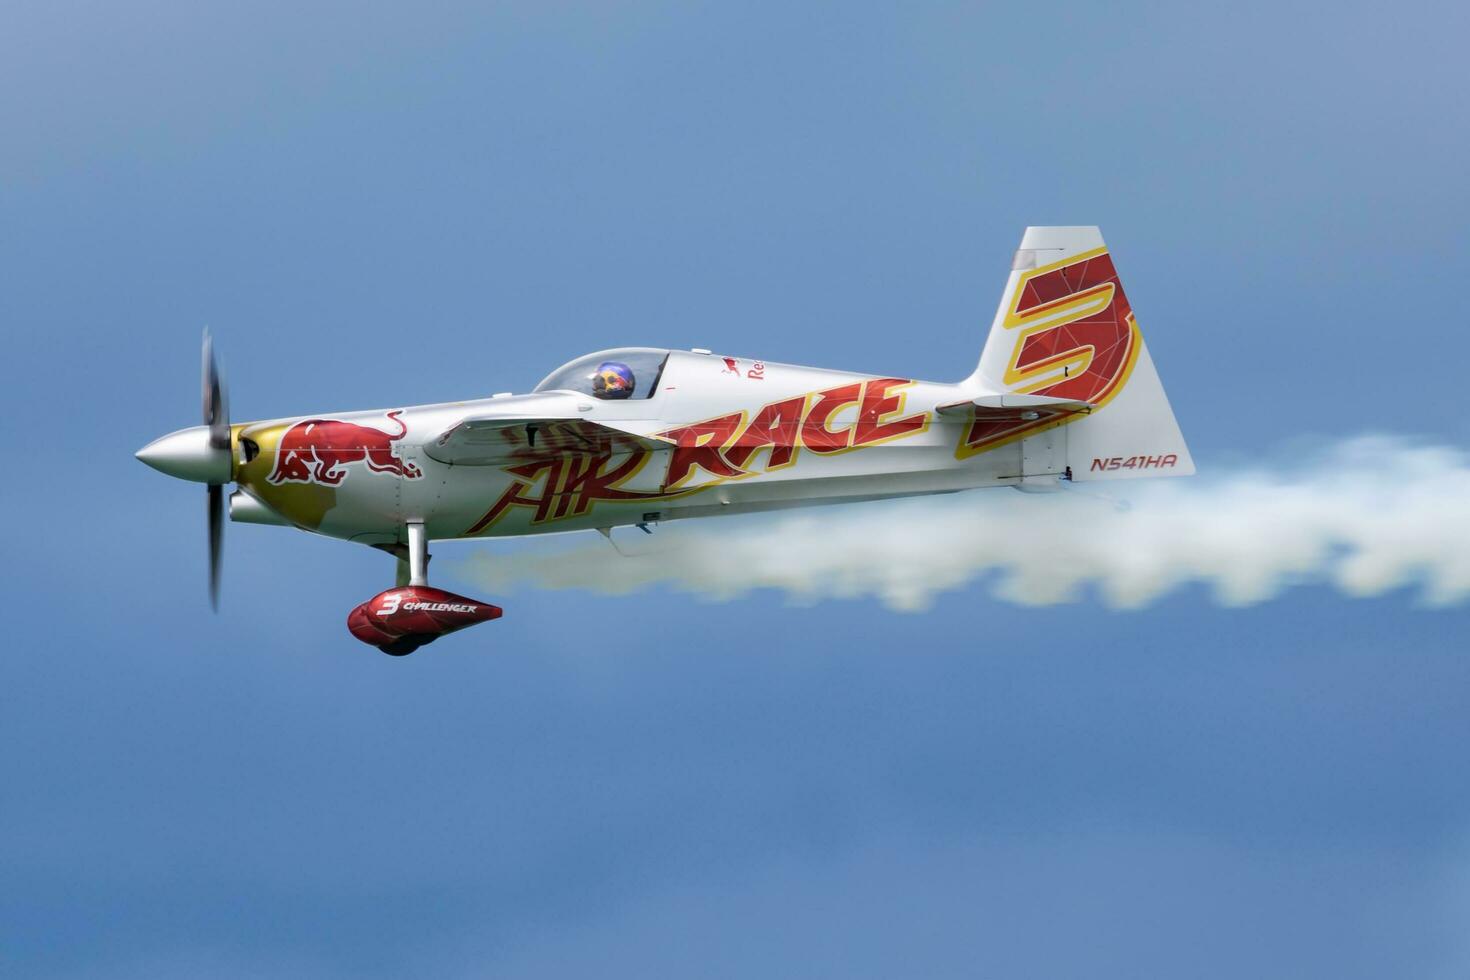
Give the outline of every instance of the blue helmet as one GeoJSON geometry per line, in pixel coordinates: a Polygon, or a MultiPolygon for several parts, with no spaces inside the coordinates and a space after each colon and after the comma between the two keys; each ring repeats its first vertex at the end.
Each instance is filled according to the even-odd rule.
{"type": "Polygon", "coordinates": [[[626,399],[632,396],[635,385],[635,379],[632,371],[625,363],[614,361],[606,361],[599,365],[593,376],[593,396],[604,399],[626,399]]]}

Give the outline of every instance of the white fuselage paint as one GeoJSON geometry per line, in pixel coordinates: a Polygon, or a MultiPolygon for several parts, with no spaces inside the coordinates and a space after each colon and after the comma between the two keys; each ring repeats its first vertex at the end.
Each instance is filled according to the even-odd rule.
{"type": "MultiPolygon", "coordinates": [[[[340,420],[398,435],[399,426],[386,415],[391,410],[404,429],[391,448],[411,477],[371,467],[366,460],[343,465],[340,481],[331,487],[277,486],[260,477],[274,467],[267,447],[253,467],[241,466],[236,474],[241,486],[293,523],[329,536],[375,544],[403,541],[405,524],[422,521],[430,539],[521,535],[608,527],[837,502],[950,492],[970,488],[1021,484],[1025,478],[1053,481],[1066,457],[1046,448],[1066,430],[1066,425],[1029,438],[1027,455],[1019,440],[961,459],[957,453],[970,421],[963,416],[939,415],[935,409],[976,396],[971,385],[916,382],[901,387],[901,409],[882,415],[879,425],[922,416],[923,427],[865,446],[825,454],[798,442],[791,465],[768,468],[772,450],[760,449],[745,463],[750,475],[721,479],[697,467],[679,493],[628,500],[590,499],[581,514],[571,505],[561,517],[521,502],[506,506],[496,520],[471,532],[513,486],[528,500],[544,497],[551,474],[516,475],[508,465],[447,464],[429,455],[434,442],[466,417],[536,417],[532,406],[547,401],[547,393],[312,417],[340,420]]],[[[733,373],[725,357],[674,351],[670,356],[654,397],[612,402],[574,393],[582,418],[644,437],[736,412],[753,420],[765,405],[881,379],[875,376],[740,359],[733,373]]],[[[638,472],[617,486],[625,491],[658,495],[679,450],[672,446],[651,452],[638,472]]],[[[848,405],[826,420],[827,431],[853,434],[862,406],[848,405]]],[[[237,438],[290,425],[301,419],[281,419],[235,426],[237,438]]],[[[622,453],[605,461],[610,471],[628,458],[622,453]]]]}

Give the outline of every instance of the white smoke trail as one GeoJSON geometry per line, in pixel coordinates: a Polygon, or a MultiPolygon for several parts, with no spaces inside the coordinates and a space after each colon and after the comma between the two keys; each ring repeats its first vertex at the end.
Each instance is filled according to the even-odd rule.
{"type": "Polygon", "coordinates": [[[1329,583],[1350,596],[1371,596],[1412,585],[1429,605],[1452,605],[1470,597],[1470,458],[1464,451],[1374,436],[1342,442],[1303,464],[1282,469],[1253,468],[1189,479],[1102,484],[1111,500],[1078,489],[1043,496],[992,489],[945,496],[795,511],[779,516],[730,518],[663,525],[646,546],[631,528],[617,533],[644,552],[623,558],[592,531],[573,548],[534,538],[513,555],[475,554],[460,571],[483,587],[500,590],[523,585],[623,594],[657,585],[721,601],[763,588],[779,589],[798,602],[874,596],[895,610],[922,611],[939,592],[960,588],[983,575],[995,596],[1031,606],[1076,601],[1092,589],[1110,607],[1140,608],[1186,583],[1206,583],[1221,604],[1237,606],[1261,602],[1298,583],[1329,583]]]}

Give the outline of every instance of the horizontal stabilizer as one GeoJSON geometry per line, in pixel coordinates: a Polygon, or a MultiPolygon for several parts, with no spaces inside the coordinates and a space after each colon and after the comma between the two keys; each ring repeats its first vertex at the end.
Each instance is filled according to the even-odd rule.
{"type": "Polygon", "coordinates": [[[1097,405],[1085,401],[1041,395],[1012,393],[982,395],[967,401],[940,406],[936,411],[943,416],[973,417],[980,420],[996,420],[1046,417],[1090,412],[1097,405]]]}

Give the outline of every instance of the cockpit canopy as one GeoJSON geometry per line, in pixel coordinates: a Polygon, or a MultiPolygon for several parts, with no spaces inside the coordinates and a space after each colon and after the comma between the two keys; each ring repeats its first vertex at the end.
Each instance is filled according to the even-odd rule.
{"type": "Polygon", "coordinates": [[[550,374],[536,386],[535,391],[568,390],[605,400],[642,399],[652,397],[657,389],[664,365],[670,353],[667,349],[642,348],[623,348],[590,354],[567,363],[550,374]]]}

